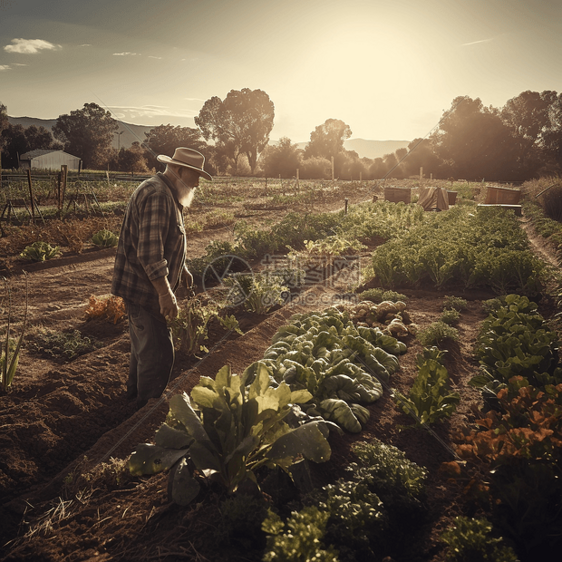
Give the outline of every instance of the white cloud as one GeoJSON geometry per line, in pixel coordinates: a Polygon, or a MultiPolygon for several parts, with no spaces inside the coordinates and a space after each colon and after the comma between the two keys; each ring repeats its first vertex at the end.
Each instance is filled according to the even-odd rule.
{"type": "Polygon", "coordinates": [[[85,43],[83,44],[78,45],[81,47],[88,47],[92,46],[92,45],[88,43],[85,43]]]}
{"type": "Polygon", "coordinates": [[[150,56],[147,58],[150,58],[158,60],[162,60],[162,57],[148,55],[150,56]]]}
{"type": "Polygon", "coordinates": [[[192,118],[199,113],[197,111],[185,110],[176,110],[167,106],[149,105],[145,105],[143,106],[109,106],[108,108],[114,115],[114,116],[118,114],[120,119],[130,120],[134,121],[141,120],[145,118],[152,118],[163,117],[170,118],[174,117],[183,118],[192,118]]]}
{"type": "Polygon", "coordinates": [[[11,69],[10,65],[0,65],[0,72],[3,71],[11,70],[11,69]]]}
{"type": "Polygon", "coordinates": [[[478,44],[485,43],[493,41],[493,38],[488,39],[480,40],[463,44],[461,45],[464,46],[469,46],[478,44]]]}
{"type": "Polygon", "coordinates": [[[113,56],[134,56],[138,55],[138,53],[132,52],[120,52],[118,53],[113,53],[113,56]]]}
{"type": "Polygon", "coordinates": [[[4,50],[9,53],[30,54],[36,54],[43,50],[56,50],[61,48],[61,45],[56,45],[44,40],[38,39],[29,39],[17,38],[12,40],[12,44],[4,46],[4,50]]]}

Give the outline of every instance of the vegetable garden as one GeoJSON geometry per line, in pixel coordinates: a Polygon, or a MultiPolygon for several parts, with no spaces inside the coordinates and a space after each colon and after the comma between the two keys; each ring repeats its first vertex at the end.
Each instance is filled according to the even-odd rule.
{"type": "MultiPolygon", "coordinates": [[[[499,208],[478,208],[483,186],[457,185],[457,204],[442,212],[424,212],[420,205],[385,202],[381,186],[356,182],[259,182],[223,179],[215,185],[205,184],[187,215],[190,266],[199,287],[195,299],[182,299],[182,312],[172,326],[177,345],[176,365],[166,394],[137,411],[125,397],[129,344],[124,307],[109,295],[114,241],[131,186],[116,186],[113,192],[100,182],[88,187],[97,190],[103,213],[79,207],[34,223],[4,224],[0,246],[7,278],[2,306],[2,372],[6,390],[0,395],[2,560],[338,560],[342,561],[551,560],[561,544],[562,368],[559,363],[559,277],[556,254],[562,227],[544,213],[543,182],[525,184],[524,218],[499,208]]],[[[418,189],[414,180],[404,180],[416,199],[418,189]]],[[[46,185],[43,204],[50,203],[46,185]]]]}

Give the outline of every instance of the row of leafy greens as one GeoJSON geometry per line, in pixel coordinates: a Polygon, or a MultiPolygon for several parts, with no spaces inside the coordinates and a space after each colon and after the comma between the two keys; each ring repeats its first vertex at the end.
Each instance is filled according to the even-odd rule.
{"type": "Polygon", "coordinates": [[[406,353],[406,345],[395,338],[386,334],[379,328],[356,326],[351,320],[348,312],[333,307],[320,312],[297,314],[292,317],[290,323],[281,327],[272,339],[272,345],[267,349],[259,363],[267,367],[273,374],[272,385],[286,383],[294,390],[307,390],[313,398],[303,408],[309,415],[320,416],[336,423],[350,432],[360,432],[364,424],[369,418],[369,410],[362,405],[376,402],[383,394],[383,384],[388,383],[391,375],[399,368],[398,355],[406,353]]]}

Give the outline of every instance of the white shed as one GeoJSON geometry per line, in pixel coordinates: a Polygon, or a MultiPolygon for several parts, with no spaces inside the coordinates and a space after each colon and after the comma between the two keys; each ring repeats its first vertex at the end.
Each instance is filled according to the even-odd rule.
{"type": "Polygon", "coordinates": [[[39,169],[60,170],[62,165],[67,165],[69,170],[79,170],[81,159],[77,157],[60,150],[37,149],[26,153],[19,157],[19,169],[39,169]]]}

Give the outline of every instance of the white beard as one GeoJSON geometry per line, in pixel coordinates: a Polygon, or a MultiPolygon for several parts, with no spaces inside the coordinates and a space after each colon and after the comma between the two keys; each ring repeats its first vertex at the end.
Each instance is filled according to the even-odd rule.
{"type": "Polygon", "coordinates": [[[195,193],[195,188],[191,188],[183,186],[179,186],[178,189],[178,201],[184,208],[188,208],[191,206],[195,193]]]}

